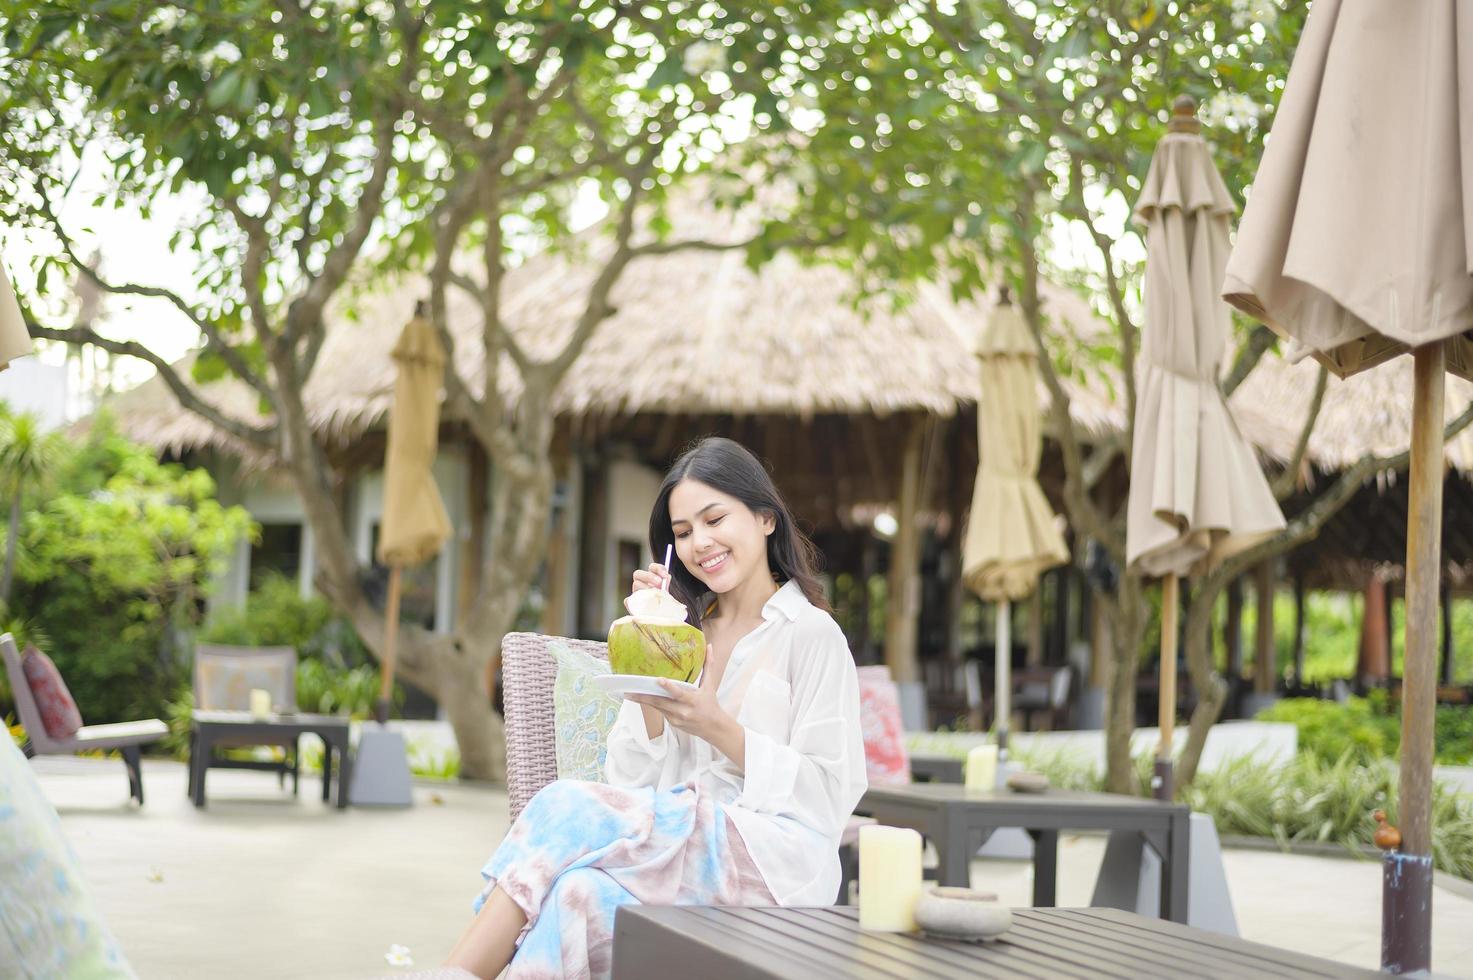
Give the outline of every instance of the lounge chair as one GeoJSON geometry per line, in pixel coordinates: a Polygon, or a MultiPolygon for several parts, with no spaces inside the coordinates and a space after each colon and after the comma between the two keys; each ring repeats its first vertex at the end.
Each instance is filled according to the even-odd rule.
{"type": "Polygon", "coordinates": [[[141,748],[160,739],[169,732],[165,722],[157,718],[121,723],[84,726],[68,737],[54,737],[48,734],[40,707],[34,697],[23,668],[22,658],[10,633],[0,634],[0,654],[3,658],[12,691],[28,740],[24,749],[27,756],[69,754],[97,750],[120,750],[128,773],[130,794],[141,806],[144,800],[141,772],[141,748]]]}

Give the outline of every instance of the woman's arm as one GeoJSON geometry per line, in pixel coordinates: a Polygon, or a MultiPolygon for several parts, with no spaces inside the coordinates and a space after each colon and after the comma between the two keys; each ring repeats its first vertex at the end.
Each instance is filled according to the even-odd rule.
{"type": "Polygon", "coordinates": [[[843,634],[831,620],[811,627],[809,636],[800,640],[793,652],[788,736],[784,741],[753,728],[745,731],[745,770],[743,790],[736,803],[747,809],[791,817],[822,832],[838,834],[867,786],[859,710],[857,674],[843,634]]]}

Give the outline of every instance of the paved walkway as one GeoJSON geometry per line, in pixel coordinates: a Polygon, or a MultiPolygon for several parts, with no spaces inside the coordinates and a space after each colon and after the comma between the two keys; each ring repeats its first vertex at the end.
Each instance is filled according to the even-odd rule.
{"type": "MultiPolygon", "coordinates": [[[[211,978],[368,978],[396,972],[383,958],[392,943],[409,947],[417,967],[435,964],[469,918],[469,903],[479,886],[478,869],[507,829],[505,792],[418,782],[412,810],[336,810],[320,803],[320,783],[304,778],[300,801],[278,790],[273,777],[253,772],[211,771],[209,809],[197,812],[186,802],[184,766],[146,759],[144,765],[148,804],[141,810],[126,803],[126,779],[120,762],[45,757],[33,763],[77,850],[103,912],[140,976],[149,980],[211,978]]],[[[1229,850],[1226,865],[1240,928],[1246,938],[1368,967],[1379,965],[1380,873],[1377,863],[1229,850]]],[[[1438,888],[1434,900],[1434,965],[1441,974],[1473,978],[1473,898],[1438,888]]],[[[1102,838],[1072,835],[1061,839],[1059,898],[1064,905],[1086,905],[1103,852],[1102,838]]],[[[1009,904],[1028,905],[1031,869],[1020,861],[984,860],[974,863],[973,885],[995,891],[1009,904]]]]}

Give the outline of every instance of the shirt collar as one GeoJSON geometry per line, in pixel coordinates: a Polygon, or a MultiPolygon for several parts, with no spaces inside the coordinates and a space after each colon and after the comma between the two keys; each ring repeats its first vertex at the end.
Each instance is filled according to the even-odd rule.
{"type": "Polygon", "coordinates": [[[764,605],[762,613],[764,620],[770,620],[781,614],[790,621],[796,621],[804,606],[808,605],[808,601],[797,581],[789,578],[764,605]]]}

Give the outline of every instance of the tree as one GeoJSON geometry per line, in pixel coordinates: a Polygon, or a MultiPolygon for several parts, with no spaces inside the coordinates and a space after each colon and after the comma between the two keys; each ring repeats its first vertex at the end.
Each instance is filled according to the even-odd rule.
{"type": "MultiPolygon", "coordinates": [[[[1062,450],[1065,514],[1078,534],[1099,544],[1117,568],[1125,567],[1125,502],[1104,492],[1107,476],[1129,470],[1136,397],[1134,372],[1144,248],[1126,218],[1176,96],[1189,94],[1201,102],[1217,163],[1238,198],[1252,177],[1306,12],[1301,5],[1242,0],[1230,4],[1139,0],[967,0],[955,3],[915,0],[892,7],[856,8],[820,39],[825,74],[800,86],[808,115],[795,120],[808,139],[771,157],[798,189],[786,225],[842,229],[836,248],[871,290],[900,290],[915,279],[945,278],[963,295],[1006,281],[1013,286],[1040,348],[1041,370],[1051,397],[1047,434],[1062,450]],[[1115,336],[1078,337],[1061,330],[1039,297],[1041,278],[1080,288],[1112,324],[1115,336]],[[1101,437],[1078,424],[1071,413],[1069,380],[1109,387],[1125,419],[1121,430],[1101,437]]],[[[1222,587],[1246,566],[1306,541],[1374,472],[1406,464],[1404,457],[1366,457],[1340,474],[1282,533],[1193,584],[1187,643],[1193,683],[1202,696],[1189,735],[1183,774],[1189,779],[1208,729],[1219,713],[1225,689],[1207,654],[1213,604],[1222,587]]],[[[1129,756],[1137,668],[1147,621],[1146,582],[1126,573],[1107,586],[1091,581],[1115,643],[1107,686],[1107,787],[1130,792],[1135,780],[1129,756]]],[[[1222,385],[1231,393],[1275,345],[1269,329],[1240,321],[1239,345],[1222,385]]],[[[1277,488],[1282,500],[1297,476],[1320,403],[1317,398],[1277,488]]]]}
{"type": "MultiPolygon", "coordinates": [[[[405,626],[398,645],[402,676],[437,695],[455,728],[466,778],[499,778],[503,772],[502,733],[481,680],[543,559],[553,483],[550,449],[553,394],[591,334],[611,311],[610,295],[625,268],[642,256],[684,248],[744,247],[746,242],[675,240],[662,233],[661,204],[681,177],[703,170],[731,134],[786,132],[784,92],[791,87],[810,39],[794,31],[792,12],[760,2],[636,4],[618,2],[483,4],[457,0],[320,3],[192,0],[164,5],[127,0],[103,5],[67,0],[41,7],[9,0],[0,60],[0,159],[4,164],[3,218],[45,227],[57,244],[37,270],[43,296],[48,273],[74,266],[106,292],[161,297],[188,316],[204,340],[192,377],[183,376],[144,342],[110,340],[86,326],[33,326],[35,336],[90,345],[150,361],[184,407],[286,470],[303,502],[323,565],[318,585],[376,652],[383,647],[383,618],[370,600],[334,494],[327,454],[302,401],[327,329],[325,310],[354,277],[412,269],[427,274],[431,315],[450,353],[444,380],[450,406],[485,448],[495,470],[490,541],[472,610],[448,637],[405,626]],[[196,301],[165,285],[104,281],[79,261],[82,245],[58,219],[85,147],[102,146],[113,168],[107,203],[145,211],[156,195],[173,190],[200,199],[198,219],[180,231],[180,246],[200,254],[196,301]],[[611,208],[600,264],[565,343],[549,358],[535,358],[507,321],[499,299],[514,233],[555,247],[567,241],[572,200],[591,188],[611,208]],[[479,352],[455,351],[446,322],[446,295],[454,287],[475,295],[483,318],[479,352]],[[232,417],[211,401],[201,383],[229,372],[260,398],[261,418],[232,417]],[[499,364],[519,379],[514,400],[499,364]],[[483,383],[462,366],[488,364],[483,383]]],[[[822,20],[823,4],[804,9],[822,20]]]]}
{"type": "Polygon", "coordinates": [[[0,418],[0,483],[9,499],[9,511],[3,572],[0,572],[0,604],[8,604],[11,597],[21,520],[23,497],[26,491],[43,483],[55,468],[60,449],[59,441],[55,435],[43,431],[38,418],[29,412],[0,418]]]}
{"type": "Polygon", "coordinates": [[[215,485],[205,471],[160,464],[149,449],[125,441],[102,420],[84,438],[62,443],[44,497],[26,508],[18,536],[24,545],[18,557],[9,619],[26,625],[28,634],[55,660],[85,716],[96,723],[157,715],[181,683],[177,642],[184,630],[196,624],[212,577],[234,555],[240,539],[253,533],[253,523],[244,508],[222,506],[214,496],[215,485]]]}

